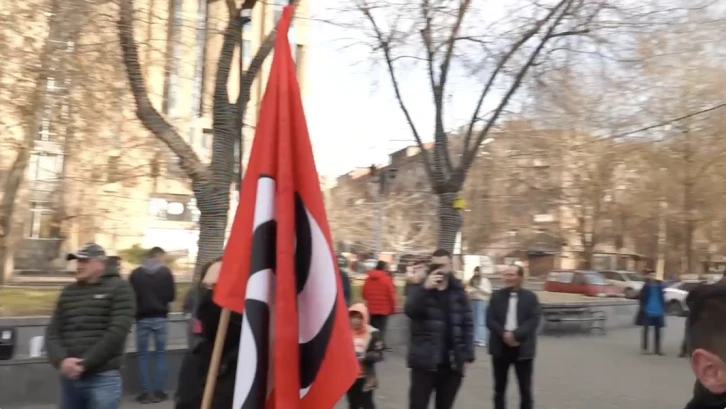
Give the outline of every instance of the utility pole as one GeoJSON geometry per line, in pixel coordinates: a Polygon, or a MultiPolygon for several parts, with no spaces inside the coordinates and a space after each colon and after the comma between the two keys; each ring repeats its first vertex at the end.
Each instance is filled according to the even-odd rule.
{"type": "MultiPolygon", "coordinates": [[[[668,205],[667,202],[667,198],[665,190],[665,186],[662,186],[663,190],[661,198],[659,202],[659,220],[658,243],[658,256],[656,268],[656,276],[659,280],[663,280],[665,272],[667,231],[666,214],[668,205]]],[[[667,172],[666,168],[661,168],[661,173],[664,178],[667,172]]]]}

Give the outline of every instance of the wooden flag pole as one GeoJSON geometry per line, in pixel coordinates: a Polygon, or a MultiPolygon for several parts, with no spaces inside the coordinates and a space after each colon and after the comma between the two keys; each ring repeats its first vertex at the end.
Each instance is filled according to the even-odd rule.
{"type": "Polygon", "coordinates": [[[213,400],[220,363],[224,344],[228,328],[231,313],[230,310],[225,308],[221,311],[212,354],[208,371],[202,402],[200,409],[211,409],[211,405],[213,400]]]}

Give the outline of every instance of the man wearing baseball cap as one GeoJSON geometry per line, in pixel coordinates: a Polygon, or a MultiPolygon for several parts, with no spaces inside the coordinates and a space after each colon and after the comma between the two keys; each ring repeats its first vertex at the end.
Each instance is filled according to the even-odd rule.
{"type": "Polygon", "coordinates": [[[117,268],[106,268],[107,257],[103,248],[96,243],[87,243],[77,251],[68,255],[66,259],[76,261],[76,282],[68,285],[62,290],[45,336],[46,348],[50,362],[61,374],[59,409],[89,408],[94,409],[119,409],[122,390],[120,368],[125,346],[125,341],[134,321],[135,299],[130,285],[119,276],[117,268]]]}

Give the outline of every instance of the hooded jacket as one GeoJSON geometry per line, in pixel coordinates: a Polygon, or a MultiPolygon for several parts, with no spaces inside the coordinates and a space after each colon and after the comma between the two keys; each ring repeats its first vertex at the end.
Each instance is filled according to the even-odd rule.
{"type": "Polygon", "coordinates": [[[363,324],[359,331],[353,330],[353,337],[354,345],[361,367],[359,378],[366,378],[363,387],[363,391],[368,391],[377,387],[377,378],[375,368],[375,364],[383,359],[383,343],[379,330],[369,325],[370,318],[367,307],[361,303],[353,304],[349,309],[349,313],[358,312],[363,318],[363,324]]]}
{"type": "Polygon", "coordinates": [[[63,360],[70,357],[83,359],[84,375],[92,374],[120,368],[127,336],[131,329],[135,311],[134,294],[129,284],[120,277],[117,269],[108,268],[96,282],[92,283],[75,282],[66,286],[60,294],[50,323],[46,329],[45,342],[49,360],[54,367],[58,368],[63,360]]]}
{"type": "Polygon", "coordinates": [[[389,315],[395,313],[396,301],[395,288],[391,277],[386,272],[379,270],[370,270],[363,286],[362,292],[362,296],[366,303],[370,314],[373,315],[389,315]]]}
{"type": "Polygon", "coordinates": [[[129,281],[135,292],[136,296],[137,309],[136,316],[137,320],[148,318],[166,318],[169,312],[169,304],[175,300],[176,296],[176,288],[173,275],[168,267],[157,260],[149,259],[131,273],[129,281]]]}

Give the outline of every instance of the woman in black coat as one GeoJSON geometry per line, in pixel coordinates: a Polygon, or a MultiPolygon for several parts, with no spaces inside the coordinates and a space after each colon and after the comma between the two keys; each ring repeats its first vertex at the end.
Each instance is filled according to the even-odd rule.
{"type": "MultiPolygon", "coordinates": [[[[209,366],[215,341],[220,316],[222,309],[212,299],[214,284],[217,280],[210,281],[205,279],[208,271],[213,267],[217,269],[221,263],[221,258],[205,266],[202,274],[198,308],[196,312],[196,317],[201,327],[199,342],[185,354],[180,371],[175,409],[200,409],[209,366]]],[[[212,409],[231,409],[233,399],[238,350],[241,332],[242,315],[232,312],[230,318],[229,325],[225,339],[212,405],[212,409]]]]}

